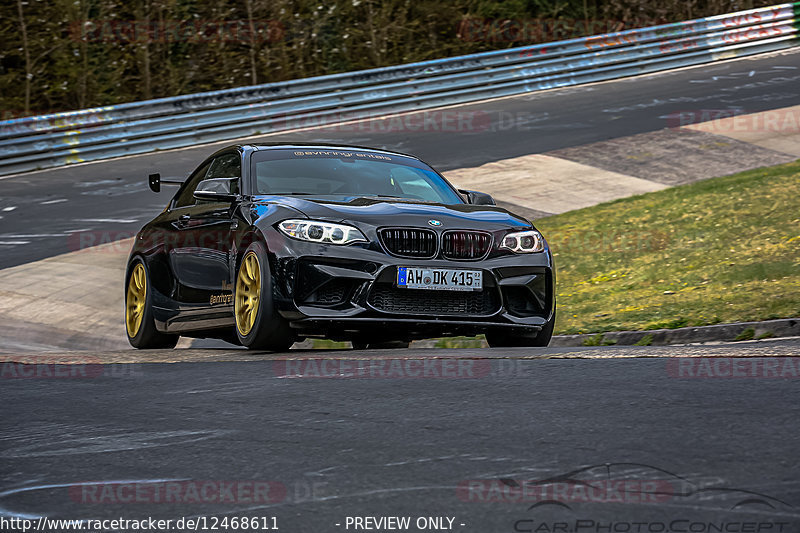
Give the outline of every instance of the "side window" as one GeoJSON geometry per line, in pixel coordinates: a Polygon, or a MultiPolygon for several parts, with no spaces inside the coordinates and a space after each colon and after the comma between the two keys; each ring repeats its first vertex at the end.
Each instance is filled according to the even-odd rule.
{"type": "Polygon", "coordinates": [[[188,178],[186,183],[179,192],[174,203],[174,208],[178,208],[190,206],[195,204],[195,199],[193,194],[199,182],[203,180],[209,169],[211,162],[208,162],[199,168],[188,178]]]}
{"type": "MultiPolygon", "coordinates": [[[[208,172],[204,179],[221,178],[241,178],[241,157],[239,152],[224,154],[214,159],[208,172]]],[[[237,181],[232,191],[234,193],[239,193],[239,186],[237,181]]]]}
{"type": "MultiPolygon", "coordinates": [[[[198,169],[188,178],[186,186],[181,190],[175,200],[174,208],[179,208],[195,205],[199,202],[194,198],[193,194],[200,181],[207,179],[218,178],[241,178],[241,156],[237,152],[224,154],[208,162],[198,169]]],[[[239,193],[239,181],[237,181],[233,188],[232,192],[239,193]]]]}

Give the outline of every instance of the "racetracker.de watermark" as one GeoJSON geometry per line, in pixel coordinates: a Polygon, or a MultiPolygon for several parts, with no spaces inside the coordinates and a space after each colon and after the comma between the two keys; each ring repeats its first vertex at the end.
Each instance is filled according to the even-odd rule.
{"type": "Polygon", "coordinates": [[[458,39],[469,42],[512,43],[541,43],[565,40],[580,37],[618,32],[627,29],[658,25],[664,23],[664,19],[641,18],[628,20],[610,19],[527,18],[523,19],[467,17],[461,20],[457,28],[458,39]]]}
{"type": "Polygon", "coordinates": [[[698,358],[671,358],[667,360],[666,367],[667,375],[671,378],[729,379],[746,378],[783,379],[800,377],[800,357],[768,357],[746,358],[704,357],[698,358]]]}
{"type": "Polygon", "coordinates": [[[199,504],[222,503],[271,504],[283,502],[287,496],[287,487],[282,483],[275,481],[253,480],[187,480],[183,481],[104,482],[92,482],[76,483],[68,488],[70,499],[74,502],[84,504],[199,504]]]}
{"type": "Polygon", "coordinates": [[[283,40],[285,33],[284,25],[278,20],[201,20],[197,19],[183,20],[108,20],[85,20],[72,22],[69,27],[69,35],[71,40],[93,43],[139,44],[146,43],[188,43],[192,44],[213,42],[246,44],[259,43],[271,43],[283,40]]]}
{"type": "Polygon", "coordinates": [[[122,378],[137,377],[142,375],[141,365],[137,363],[115,364],[106,364],[97,358],[89,356],[78,356],[66,361],[61,358],[51,357],[43,355],[35,356],[18,356],[15,361],[0,361],[0,379],[88,379],[104,377],[111,378],[122,378]]]}
{"type": "Polygon", "coordinates": [[[796,108],[770,110],[762,112],[752,112],[741,109],[703,109],[678,111],[665,116],[668,128],[680,128],[688,126],[702,124],[703,131],[720,134],[741,133],[800,133],[800,109],[796,108]]]}
{"type": "Polygon", "coordinates": [[[499,479],[489,480],[464,480],[457,485],[457,496],[460,501],[478,503],[535,503],[539,502],[584,503],[626,503],[630,504],[657,503],[668,501],[676,491],[670,481],[660,480],[618,479],[559,481],[499,479]]]}
{"type": "Polygon", "coordinates": [[[653,230],[618,230],[610,231],[573,229],[568,230],[548,232],[545,237],[551,250],[555,253],[618,253],[634,251],[656,251],[666,249],[671,239],[670,235],[667,231],[653,230]]]}
{"type": "Polygon", "coordinates": [[[427,357],[418,359],[382,358],[373,359],[317,358],[280,359],[273,362],[273,372],[276,377],[283,378],[371,379],[471,379],[484,378],[502,371],[504,374],[513,373],[514,369],[510,367],[493,368],[492,361],[485,359],[437,359],[427,357]]]}
{"type": "Polygon", "coordinates": [[[790,533],[789,522],[727,519],[701,520],[682,517],[663,521],[635,519],[631,520],[618,519],[614,520],[604,519],[583,518],[556,521],[527,518],[518,519],[514,522],[511,531],[518,533],[564,532],[577,533],[737,533],[790,533]]]}
{"type": "MultiPolygon", "coordinates": [[[[495,117],[485,110],[457,110],[453,109],[391,115],[363,111],[348,112],[318,113],[301,116],[280,116],[273,120],[274,130],[289,130],[313,128],[323,128],[327,131],[356,132],[431,132],[454,133],[484,132],[492,130],[493,124],[502,117],[495,117]]],[[[383,89],[364,93],[363,99],[378,98],[388,95],[383,89]]],[[[515,122],[514,116],[503,117],[504,123],[515,122]]]]}
{"type": "Polygon", "coordinates": [[[245,479],[240,480],[148,480],[119,482],[109,481],[87,481],[72,484],[66,489],[71,502],[89,505],[146,504],[252,504],[299,503],[327,499],[334,494],[328,482],[301,480],[290,482],[245,479]]]}
{"type": "MultiPolygon", "coordinates": [[[[657,230],[640,230],[610,231],[572,229],[547,233],[546,239],[553,253],[621,253],[635,251],[656,251],[666,249],[671,239],[669,232],[657,230]]],[[[233,247],[232,239],[233,235],[227,231],[219,231],[202,228],[194,229],[189,228],[174,232],[152,231],[139,234],[139,246],[150,249],[158,248],[175,249],[208,249],[226,252],[233,247]]],[[[115,230],[91,230],[72,233],[67,236],[67,248],[73,252],[78,251],[89,253],[104,253],[127,255],[131,249],[130,239],[137,236],[137,232],[132,230],[115,230]]]]}
{"type": "MultiPolygon", "coordinates": [[[[203,248],[224,251],[230,249],[232,236],[230,231],[218,231],[199,228],[172,232],[154,231],[142,232],[139,236],[139,245],[145,248],[188,249],[198,249],[203,248]]],[[[137,236],[137,232],[133,230],[89,230],[72,233],[67,236],[67,245],[69,250],[73,252],[122,254],[127,255],[131,250],[131,244],[130,239],[137,236]]]]}

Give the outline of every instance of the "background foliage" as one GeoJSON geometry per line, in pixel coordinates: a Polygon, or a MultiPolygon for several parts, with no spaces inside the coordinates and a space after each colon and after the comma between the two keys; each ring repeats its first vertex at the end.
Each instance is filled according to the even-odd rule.
{"type": "Polygon", "coordinates": [[[390,65],[584,35],[587,28],[622,29],[724,13],[774,3],[752,0],[470,0],[156,0],[8,0],[0,4],[0,118],[7,118],[299,78],[390,65]],[[214,29],[226,21],[236,29],[215,34],[214,29]],[[163,28],[180,28],[169,35],[163,28]],[[525,32],[514,31],[525,25],[525,32]]]}

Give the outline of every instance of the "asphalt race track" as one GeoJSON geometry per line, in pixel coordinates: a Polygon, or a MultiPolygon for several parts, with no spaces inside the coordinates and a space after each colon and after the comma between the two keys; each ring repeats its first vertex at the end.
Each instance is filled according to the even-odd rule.
{"type": "Polygon", "coordinates": [[[760,531],[800,531],[800,481],[797,476],[800,339],[711,346],[437,351],[444,359],[435,359],[412,350],[393,352],[304,352],[291,360],[262,355],[260,362],[243,362],[111,365],[81,378],[11,379],[9,362],[3,368],[3,417],[0,506],[5,517],[95,518],[276,517],[280,531],[345,531],[347,516],[454,517],[453,530],[482,532],[533,531],[529,526],[569,521],[571,531],[595,531],[587,523],[673,523],[671,531],[688,531],[688,524],[734,523],[737,532],[746,523],[762,524],[760,531]],[[225,502],[214,501],[214,486],[204,497],[190,490],[199,481],[245,487],[244,492],[227,492],[225,502]],[[734,360],[723,357],[734,354],[784,357],[734,360]],[[524,499],[512,488],[531,485],[524,499]],[[586,486],[603,487],[587,497],[586,486]],[[254,490],[246,484],[260,483],[266,490],[254,490]],[[588,529],[574,529],[577,519],[588,529]],[[668,355],[694,356],[675,360],[668,355]]]}
{"type": "MultiPolygon", "coordinates": [[[[450,108],[450,123],[440,111],[429,111],[432,125],[413,131],[374,119],[361,126],[318,128],[264,137],[264,141],[286,140],[343,143],[389,148],[415,154],[442,170],[476,166],[497,160],[571,147],[675,126],[674,114],[682,111],[733,110],[750,113],[800,104],[800,51],[789,52],[721,63],[592,85],[533,93],[528,95],[450,108]],[[457,116],[468,117],[465,127],[459,126],[457,116]]],[[[149,173],[160,172],[164,178],[184,179],[205,156],[226,143],[38,172],[0,179],[0,209],[16,208],[9,212],[0,211],[0,241],[27,241],[26,245],[1,247],[0,268],[22,264],[75,250],[76,245],[64,236],[72,232],[102,230],[119,239],[132,236],[142,225],[165,206],[167,195],[154,195],[144,182],[149,173]]]]}
{"type": "MultiPolygon", "coordinates": [[[[800,444],[800,338],[709,345],[457,350],[311,351],[266,354],[237,349],[131,350],[4,354],[0,345],[0,521],[10,519],[204,518],[203,525],[170,530],[212,530],[213,519],[255,517],[286,532],[392,531],[391,527],[356,527],[355,517],[410,517],[409,531],[624,533],[751,533],[800,532],[800,481],[797,454],[800,444]],[[418,517],[444,520],[416,526],[418,517]]],[[[479,127],[454,132],[390,130],[374,119],[367,129],[327,128],[277,135],[263,139],[363,144],[412,152],[445,171],[666,128],[675,112],[729,109],[754,112],[800,104],[800,52],[791,52],[463,106],[457,110],[478,118],[479,127]]],[[[164,205],[168,196],[151,194],[143,178],[151,172],[182,179],[213,146],[189,148],[0,179],[0,240],[25,240],[30,244],[1,248],[0,269],[72,251],[70,232],[101,230],[129,238],[164,205]]],[[[132,531],[115,525],[109,531],[132,531]]]]}

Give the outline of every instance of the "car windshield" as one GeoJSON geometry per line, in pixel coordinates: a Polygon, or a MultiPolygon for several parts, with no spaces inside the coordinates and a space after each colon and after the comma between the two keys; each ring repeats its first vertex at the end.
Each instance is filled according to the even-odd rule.
{"type": "Polygon", "coordinates": [[[253,154],[252,169],[256,179],[257,194],[333,196],[342,200],[353,197],[388,197],[446,204],[463,204],[463,200],[437,173],[420,161],[411,158],[386,154],[340,150],[267,150],[253,154]]]}

